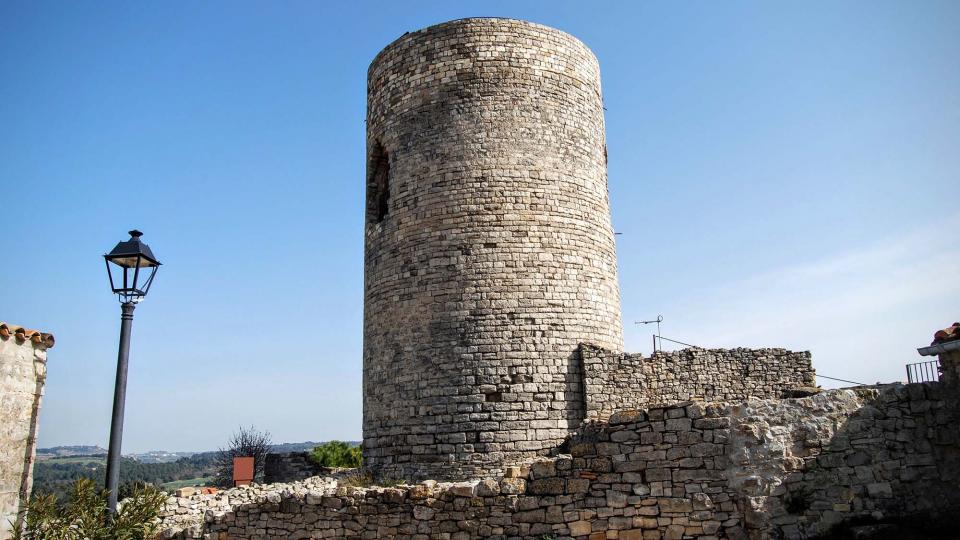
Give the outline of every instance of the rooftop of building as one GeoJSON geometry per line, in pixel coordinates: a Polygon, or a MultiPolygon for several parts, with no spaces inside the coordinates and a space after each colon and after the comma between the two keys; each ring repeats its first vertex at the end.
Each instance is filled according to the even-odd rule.
{"type": "Polygon", "coordinates": [[[930,346],[918,348],[919,354],[923,356],[931,356],[957,350],[960,350],[960,322],[956,322],[949,327],[939,330],[935,332],[933,341],[930,346]]]}
{"type": "Polygon", "coordinates": [[[24,341],[29,340],[35,344],[41,345],[47,348],[53,347],[55,343],[55,339],[53,334],[41,331],[7,323],[0,321],[0,338],[7,339],[13,337],[19,341],[24,341]]]}

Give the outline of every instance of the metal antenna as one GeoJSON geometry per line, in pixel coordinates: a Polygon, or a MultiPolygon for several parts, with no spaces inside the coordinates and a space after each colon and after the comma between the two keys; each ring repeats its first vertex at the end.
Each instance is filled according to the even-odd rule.
{"type": "Polygon", "coordinates": [[[653,351],[656,352],[657,350],[657,344],[656,340],[660,337],[661,331],[660,323],[663,321],[663,316],[658,314],[657,318],[653,320],[643,321],[638,321],[634,324],[648,324],[657,323],[657,332],[653,339],[653,351]]]}

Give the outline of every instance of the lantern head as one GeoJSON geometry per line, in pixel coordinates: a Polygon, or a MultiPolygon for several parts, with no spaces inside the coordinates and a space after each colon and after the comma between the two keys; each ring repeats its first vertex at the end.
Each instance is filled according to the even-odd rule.
{"type": "Polygon", "coordinates": [[[139,239],[143,233],[137,230],[131,230],[129,240],[118,243],[112,251],[104,256],[112,290],[122,303],[141,301],[149,290],[158,268],[161,264],[155,257],[149,247],[139,239]]]}

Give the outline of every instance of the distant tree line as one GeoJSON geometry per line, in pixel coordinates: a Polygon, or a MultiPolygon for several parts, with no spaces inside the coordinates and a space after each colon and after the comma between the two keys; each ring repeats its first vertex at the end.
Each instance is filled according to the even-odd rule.
{"type": "MultiPolygon", "coordinates": [[[[130,458],[122,458],[120,469],[120,497],[131,490],[134,484],[152,484],[159,487],[164,483],[214,475],[215,452],[206,452],[183,458],[171,463],[143,463],[130,458]]],[[[87,477],[94,482],[97,488],[103,489],[105,474],[105,456],[86,456],[82,459],[69,457],[69,461],[61,461],[55,458],[36,462],[34,468],[34,482],[33,493],[40,495],[56,495],[59,500],[63,500],[73,487],[76,480],[87,477]]]]}

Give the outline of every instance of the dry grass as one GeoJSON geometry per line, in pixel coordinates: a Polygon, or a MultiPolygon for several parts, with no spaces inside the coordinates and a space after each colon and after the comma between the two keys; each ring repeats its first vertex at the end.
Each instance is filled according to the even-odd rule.
{"type": "Polygon", "coordinates": [[[395,487],[407,483],[402,479],[388,478],[384,478],[380,481],[376,482],[373,476],[367,472],[357,471],[357,472],[339,479],[338,484],[341,486],[364,488],[371,487],[395,487]]]}

